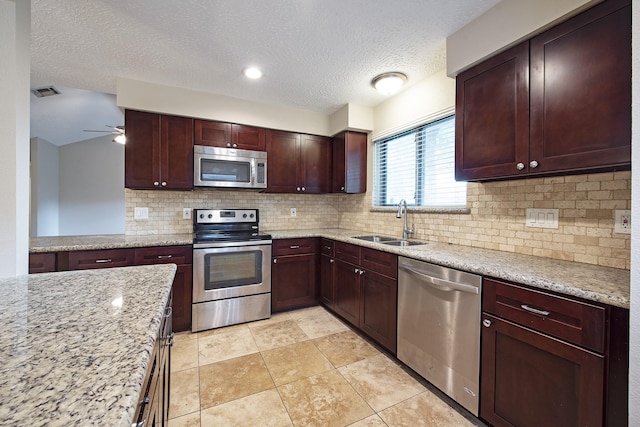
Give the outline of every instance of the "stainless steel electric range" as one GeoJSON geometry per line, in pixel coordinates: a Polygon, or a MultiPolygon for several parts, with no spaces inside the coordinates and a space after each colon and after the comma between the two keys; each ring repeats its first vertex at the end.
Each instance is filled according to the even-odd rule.
{"type": "Polygon", "coordinates": [[[271,236],[259,232],[259,209],[194,209],[193,289],[192,332],[268,318],[271,313],[271,236]]]}

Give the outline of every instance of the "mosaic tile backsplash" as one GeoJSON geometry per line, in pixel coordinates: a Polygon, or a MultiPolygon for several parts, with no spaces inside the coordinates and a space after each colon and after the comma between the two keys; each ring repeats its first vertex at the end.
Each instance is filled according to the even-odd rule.
{"type": "MultiPolygon", "coordinates": [[[[447,213],[417,212],[409,207],[408,221],[415,224],[416,233],[414,238],[532,255],[626,269],[630,269],[630,235],[614,233],[614,210],[631,208],[631,172],[617,172],[482,183],[469,183],[467,198],[468,213],[447,213]],[[559,229],[525,228],[525,208],[559,208],[559,229]]],[[[402,220],[395,218],[395,208],[384,211],[372,211],[371,194],[349,195],[336,194],[318,195],[276,194],[208,189],[189,191],[126,190],[126,234],[133,235],[188,233],[192,231],[192,220],[182,220],[182,208],[258,208],[260,212],[260,226],[262,230],[272,230],[330,228],[345,228],[398,236],[402,234],[402,220]],[[134,207],[149,207],[149,219],[136,221],[133,217],[134,207]],[[290,217],[290,208],[297,208],[297,217],[290,217]]]]}

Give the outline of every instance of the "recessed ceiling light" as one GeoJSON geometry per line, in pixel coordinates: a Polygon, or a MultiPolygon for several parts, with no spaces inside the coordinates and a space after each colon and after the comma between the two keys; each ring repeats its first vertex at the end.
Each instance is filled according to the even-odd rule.
{"type": "Polygon", "coordinates": [[[258,79],[262,77],[262,71],[256,67],[248,67],[243,70],[243,74],[248,78],[253,79],[258,79]]]}
{"type": "Polygon", "coordinates": [[[403,84],[407,81],[407,77],[404,73],[398,72],[388,72],[379,75],[373,78],[371,82],[372,86],[381,93],[385,95],[390,95],[395,93],[399,91],[403,84]]]}

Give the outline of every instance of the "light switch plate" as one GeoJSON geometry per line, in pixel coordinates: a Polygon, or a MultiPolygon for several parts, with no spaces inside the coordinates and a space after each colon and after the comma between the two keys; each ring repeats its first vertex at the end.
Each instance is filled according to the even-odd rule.
{"type": "Polygon", "coordinates": [[[543,209],[527,208],[526,211],[526,227],[541,228],[549,228],[558,229],[558,223],[559,209],[543,209]]]}
{"type": "Polygon", "coordinates": [[[148,207],[135,207],[134,210],[134,219],[139,220],[144,219],[148,219],[148,207]]]}
{"type": "Polygon", "coordinates": [[[191,209],[189,208],[183,208],[183,219],[191,219],[191,209]]]}
{"type": "Polygon", "coordinates": [[[615,210],[615,216],[614,233],[625,234],[631,234],[631,210],[615,210]]]}

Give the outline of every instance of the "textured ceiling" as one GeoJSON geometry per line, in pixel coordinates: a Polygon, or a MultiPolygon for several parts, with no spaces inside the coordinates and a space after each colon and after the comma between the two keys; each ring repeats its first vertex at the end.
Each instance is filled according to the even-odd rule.
{"type": "Polygon", "coordinates": [[[445,38],[494,5],[497,0],[182,0],[32,0],[32,86],[57,85],[115,94],[117,76],[330,114],[348,102],[374,107],[385,99],[370,86],[371,79],[377,74],[388,71],[402,71],[410,77],[408,87],[445,67],[445,38]],[[248,81],[240,72],[248,65],[258,65],[265,75],[258,81],[248,81]]]}

